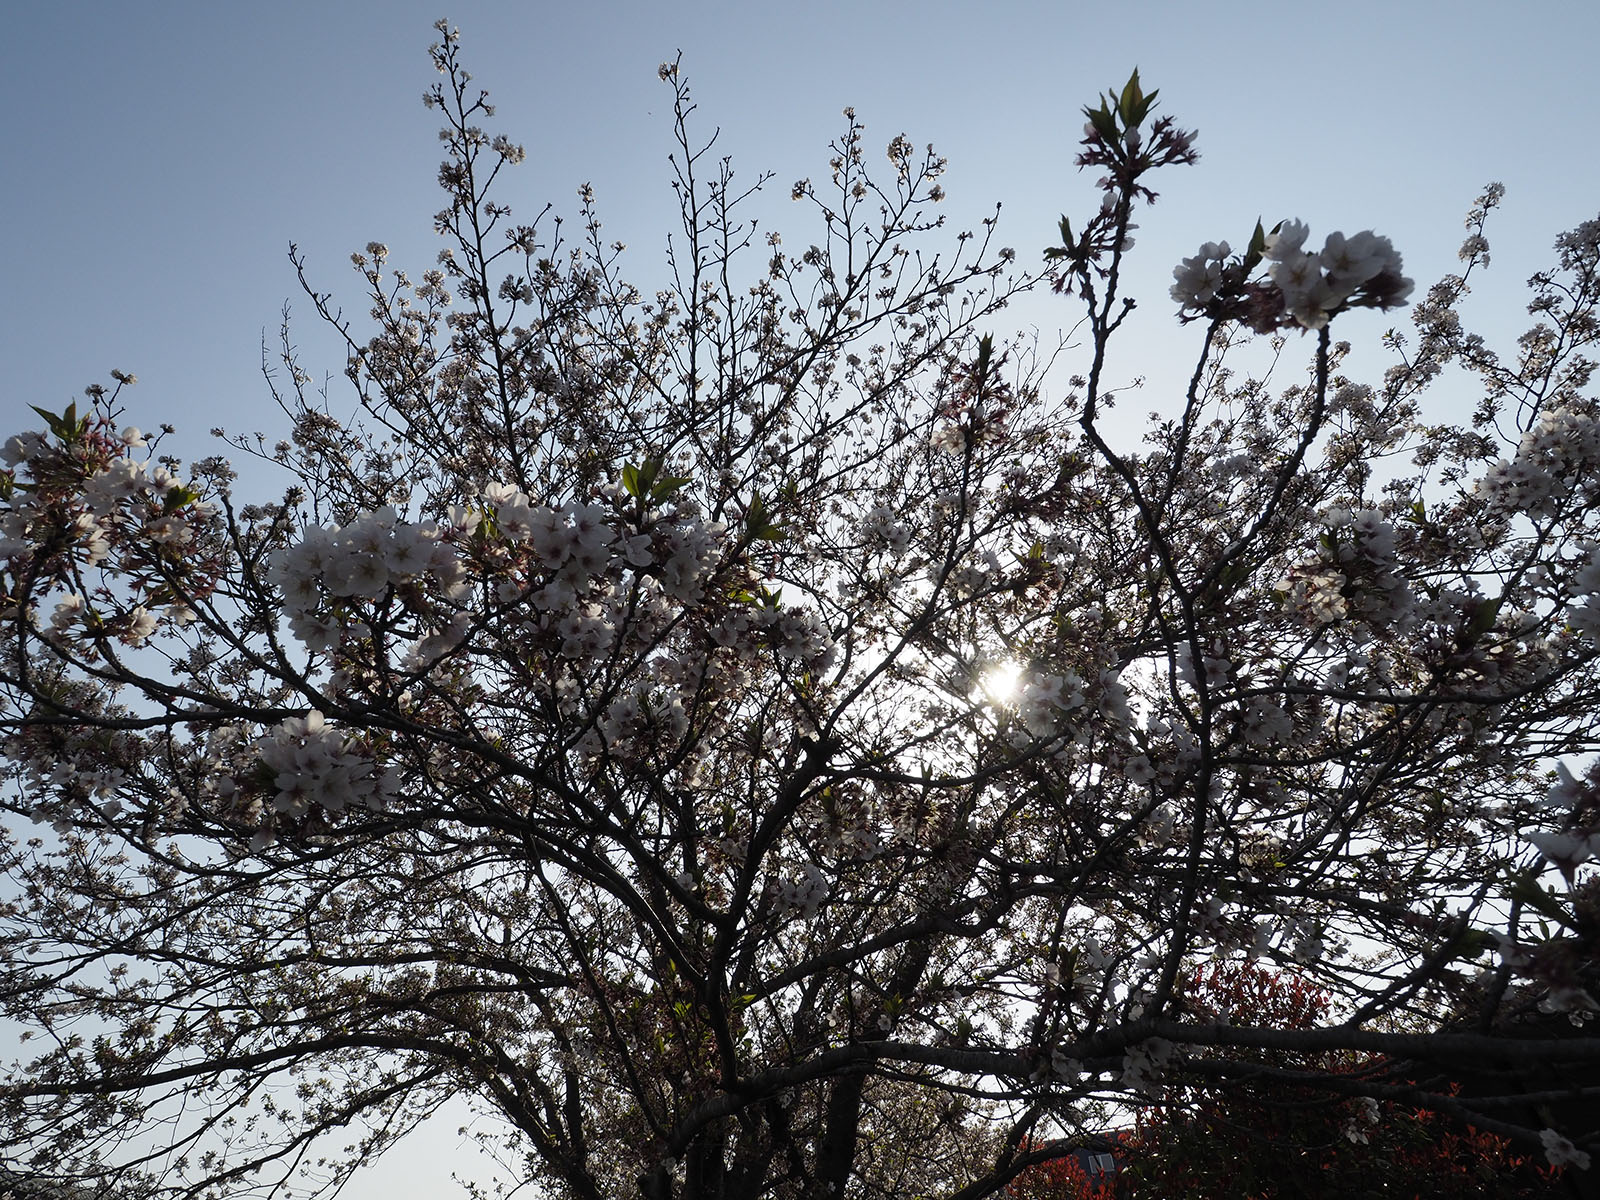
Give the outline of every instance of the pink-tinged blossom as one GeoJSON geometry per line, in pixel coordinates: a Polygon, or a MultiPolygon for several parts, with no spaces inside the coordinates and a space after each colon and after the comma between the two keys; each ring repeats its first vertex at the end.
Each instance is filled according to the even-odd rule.
{"type": "Polygon", "coordinates": [[[510,483],[498,482],[491,482],[484,487],[483,497],[490,505],[497,508],[504,505],[528,505],[528,496],[510,483]]]}
{"type": "Polygon", "coordinates": [[[1290,324],[1306,329],[1322,329],[1338,313],[1352,307],[1390,308],[1405,301],[1413,282],[1401,275],[1401,259],[1388,239],[1369,231],[1330,234],[1320,254],[1303,249],[1310,230],[1302,221],[1285,221],[1263,237],[1261,260],[1267,264],[1267,281],[1249,282],[1220,309],[1216,309],[1227,268],[1228,243],[1207,243],[1196,256],[1184,260],[1174,272],[1176,282],[1171,291],[1185,320],[1213,311],[1242,321],[1262,333],[1290,324]]]}
{"type": "Polygon", "coordinates": [[[126,615],[126,624],[121,635],[122,639],[129,644],[140,645],[156,632],[158,624],[157,617],[142,606],[134,606],[126,615]]]}
{"type": "Polygon", "coordinates": [[[652,540],[648,534],[642,533],[625,537],[620,544],[621,553],[627,563],[634,568],[648,567],[653,561],[652,540]]]}
{"type": "Polygon", "coordinates": [[[1573,774],[1565,763],[1558,763],[1555,768],[1555,779],[1549,788],[1543,802],[1546,807],[1558,808],[1564,811],[1570,811],[1575,808],[1584,791],[1584,786],[1573,774]]]}
{"type": "Polygon", "coordinates": [[[323,581],[332,595],[340,597],[374,599],[380,597],[390,585],[390,575],[382,552],[367,552],[353,551],[334,558],[323,581]]]}
{"type": "Polygon", "coordinates": [[[1540,1138],[1543,1145],[1548,1163],[1554,1167],[1575,1166],[1580,1170],[1588,1170],[1591,1164],[1591,1159],[1588,1153],[1579,1149],[1564,1135],[1553,1129],[1545,1128],[1540,1133],[1540,1138]]]}
{"type": "Polygon", "coordinates": [[[447,516],[452,528],[460,536],[471,536],[478,528],[482,521],[482,512],[465,505],[453,504],[447,508],[447,516]]]}
{"type": "Polygon", "coordinates": [[[1056,735],[1066,714],[1085,706],[1084,681],[1072,670],[1068,669],[1059,674],[1044,674],[1028,678],[1021,687],[1016,704],[1017,716],[1030,734],[1037,738],[1048,738],[1056,735]]]}
{"type": "Polygon", "coordinates": [[[31,431],[9,437],[0,450],[0,457],[7,466],[16,467],[26,464],[29,460],[48,448],[49,443],[44,435],[31,431]]]}
{"type": "Polygon", "coordinates": [[[13,511],[0,518],[0,559],[7,559],[28,554],[34,547],[29,535],[31,524],[25,512],[13,511]]]}
{"type": "Polygon", "coordinates": [[[150,484],[145,465],[128,458],[115,458],[86,482],[83,493],[85,502],[94,512],[108,513],[123,502],[144,491],[150,484]]]}
{"type": "Polygon", "coordinates": [[[909,546],[912,535],[911,527],[896,519],[893,509],[879,503],[869,510],[861,526],[863,540],[876,550],[899,554],[909,546]]]}
{"type": "Polygon", "coordinates": [[[518,543],[530,540],[534,533],[534,512],[526,503],[518,502],[501,504],[496,511],[495,519],[501,535],[513,543],[518,543]]]}
{"type": "Polygon", "coordinates": [[[59,633],[67,631],[82,622],[88,611],[83,595],[74,593],[66,596],[56,603],[51,620],[52,628],[59,633]]]}
{"type": "Polygon", "coordinates": [[[1170,291],[1171,296],[1179,305],[1181,315],[1200,315],[1217,296],[1231,249],[1227,241],[1204,243],[1196,255],[1182,260],[1173,272],[1175,282],[1170,291]]]}
{"type": "Polygon", "coordinates": [[[336,817],[355,804],[375,805],[380,795],[370,759],[353,752],[347,739],[328,724],[320,711],[312,710],[304,717],[289,717],[256,743],[261,760],[273,773],[276,790],[272,809],[280,814],[296,818],[314,803],[336,817]]]}
{"type": "Polygon", "coordinates": [[[1140,754],[1129,758],[1124,765],[1124,773],[1130,782],[1137,786],[1146,786],[1156,778],[1156,773],[1148,756],[1140,754]]]}
{"type": "Polygon", "coordinates": [[[1270,277],[1280,290],[1286,311],[1304,328],[1319,329],[1325,325],[1339,301],[1322,276],[1319,260],[1315,256],[1294,250],[1287,250],[1278,256],[1269,270],[1270,277]]]}
{"type": "Polygon", "coordinates": [[[1531,831],[1524,836],[1549,861],[1563,871],[1570,873],[1575,867],[1591,858],[1595,850],[1593,843],[1596,837],[1574,830],[1560,832],[1542,831],[1531,831]]]}
{"type": "Polygon", "coordinates": [[[314,653],[327,653],[339,644],[341,629],[340,625],[332,618],[313,615],[306,612],[300,612],[291,617],[289,623],[291,631],[306,648],[314,653]]]}
{"type": "Polygon", "coordinates": [[[106,535],[106,531],[90,513],[82,513],[75,518],[72,525],[72,531],[80,553],[85,561],[91,565],[96,565],[104,561],[110,552],[110,543],[106,535]]]}
{"type": "Polygon", "coordinates": [[[777,899],[782,906],[805,917],[815,916],[830,893],[831,888],[821,868],[815,863],[805,862],[800,864],[776,885],[777,899]]]}
{"type": "Polygon", "coordinates": [[[1309,233],[1309,227],[1304,223],[1297,220],[1284,220],[1276,230],[1265,235],[1262,254],[1263,258],[1272,262],[1280,262],[1300,255],[1302,246],[1309,233]]]}
{"type": "Polygon", "coordinates": [[[571,529],[556,510],[541,506],[530,513],[527,537],[532,551],[542,565],[553,569],[564,564],[571,550],[574,540],[571,529]]]}
{"type": "Polygon", "coordinates": [[[608,513],[603,507],[593,504],[575,504],[567,506],[564,512],[571,524],[575,545],[580,553],[591,554],[599,552],[616,540],[616,535],[607,522],[608,513]]]}
{"type": "Polygon", "coordinates": [[[1360,287],[1387,270],[1399,271],[1399,260],[1389,239],[1366,230],[1348,238],[1340,232],[1330,233],[1320,257],[1321,266],[1326,270],[1329,288],[1339,302],[1346,300],[1360,287]]]}
{"type": "Polygon", "coordinates": [[[1521,437],[1513,460],[1496,460],[1478,484],[1478,490],[1498,512],[1519,512],[1541,518],[1555,515],[1563,503],[1576,498],[1600,499],[1600,420],[1578,407],[1562,405],[1545,411],[1521,437]]]}
{"type": "Polygon", "coordinates": [[[428,571],[432,566],[437,527],[431,522],[395,526],[385,550],[385,566],[392,575],[400,579],[414,578],[428,571]]]}
{"type": "Polygon", "coordinates": [[[325,598],[373,601],[383,597],[390,588],[431,576],[446,599],[461,600],[466,590],[466,569],[454,544],[442,540],[442,530],[434,521],[403,522],[392,507],[363,514],[345,527],[306,527],[299,543],[282,548],[273,557],[264,578],[283,595],[292,627],[306,636],[309,649],[330,650],[330,624],[315,616],[325,598]]]}
{"type": "Polygon", "coordinates": [[[189,524],[181,517],[173,515],[157,517],[146,524],[144,534],[152,542],[162,545],[182,546],[191,541],[193,535],[189,524]]]}

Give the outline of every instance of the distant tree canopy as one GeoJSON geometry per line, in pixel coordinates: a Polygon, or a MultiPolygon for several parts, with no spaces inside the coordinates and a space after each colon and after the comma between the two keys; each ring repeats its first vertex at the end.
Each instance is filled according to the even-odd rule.
{"type": "Polygon", "coordinates": [[[1531,280],[1532,330],[1504,357],[1469,330],[1457,308],[1485,266],[1493,187],[1472,208],[1461,274],[1433,286],[1385,341],[1390,369],[1366,383],[1347,372],[1346,313],[1403,306],[1413,288],[1391,243],[1370,231],[1314,242],[1295,220],[1203,248],[1177,268],[1172,295],[1195,338],[1190,385],[1146,424],[1109,418],[1108,364],[1121,354],[1127,236],[1157,169],[1194,162],[1194,144],[1134,78],[1089,109],[1079,155],[1101,195],[1031,270],[985,225],[952,237],[937,216],[944,160],[895,137],[883,165],[851,112],[824,175],[793,186],[817,239],[777,237],[746,220],[749,190],[690,133],[691,96],[674,63],[660,71],[676,102],[680,216],[661,293],[630,287],[585,195],[577,230],[516,222],[505,196],[522,147],[478,127],[492,115],[443,24],[429,106],[445,120],[438,264],[407,275],[376,242],[355,257],[372,315],[358,325],[307,281],[312,304],[348,344],[347,393],[314,391],[288,336],[268,380],[286,415],[285,439],[232,436],[230,455],[263,459],[288,482],[276,500],[238,496],[228,454],[181,464],[126,414],[128,375],[5,442],[0,488],[0,722],[7,765],[0,1012],[31,1038],[0,1086],[5,1154],[31,1177],[152,1196],[324,1195],[451,1099],[497,1118],[476,1128],[514,1174],[556,1198],[982,1197],[1177,1098],[1202,1097],[1200,1126],[1156,1125],[1177,1140],[1276,1096],[1307,1097],[1345,1116],[1422,1110],[1551,1165],[1587,1166],[1595,1135],[1562,1120],[1600,1064],[1593,980],[1600,789],[1586,765],[1600,745],[1600,422],[1591,388],[1600,221],[1560,237],[1555,267],[1531,280]],[[1287,972],[1318,999],[1290,1013],[1196,1004],[1190,983],[1250,961],[1287,972]],[[993,332],[1008,299],[1050,285],[1078,339],[1054,351],[993,332]],[[1506,1019],[1513,1004],[1560,1016],[1563,1030],[1506,1019]],[[1430,386],[1468,420],[1431,424],[1430,386]],[[1379,1055],[1404,1073],[1351,1070],[1379,1055]]]}
{"type": "MultiPolygon", "coordinates": [[[[1234,1051],[1210,1055],[1211,1082],[1195,1074],[1173,1080],[1156,1103],[1143,1107],[1135,1124],[1025,1168],[1002,1192],[1010,1200],[1255,1200],[1330,1196],[1505,1200],[1546,1200],[1594,1193],[1545,1163],[1547,1156],[1409,1104],[1384,1103],[1354,1086],[1346,1094],[1297,1083],[1297,1078],[1344,1074],[1351,1085],[1415,1086],[1410,1065],[1346,1051],[1234,1051]]],[[[1189,1016],[1282,1029],[1313,1029],[1329,1020],[1328,996],[1292,973],[1269,970],[1247,962],[1224,962],[1202,970],[1185,985],[1183,1005],[1189,1016]]],[[[1568,1105],[1562,1112],[1575,1128],[1594,1128],[1593,1113],[1574,1113],[1568,1105]]],[[[1454,1097],[1462,1090],[1443,1072],[1428,1083],[1454,1097]]],[[[1582,1077],[1562,1082],[1581,1090],[1582,1077]]]]}
{"type": "MultiPolygon", "coordinates": [[[[1571,1196],[1538,1148],[1514,1147],[1503,1138],[1455,1123],[1411,1103],[1386,1103],[1353,1087],[1346,1095],[1298,1085],[1294,1074],[1344,1074],[1349,1080],[1405,1089],[1419,1082],[1411,1065],[1338,1050],[1307,1053],[1268,1050],[1219,1058],[1213,1066],[1230,1086],[1184,1080],[1171,1089],[1164,1104],[1143,1110],[1141,1127],[1128,1141],[1119,1195],[1144,1200],[1172,1197],[1249,1198],[1328,1196],[1505,1200],[1571,1196]],[[1257,1067],[1274,1069],[1259,1080],[1251,1077],[1257,1067]]],[[[1189,986],[1188,1003],[1192,1015],[1286,1029],[1310,1029],[1330,1022],[1329,996],[1292,974],[1270,972],[1254,965],[1229,963],[1203,970],[1189,986]]],[[[1425,1082],[1456,1099],[1460,1093],[1447,1066],[1428,1065],[1425,1082]]],[[[1582,1075],[1563,1083],[1579,1085],[1582,1075]]]]}

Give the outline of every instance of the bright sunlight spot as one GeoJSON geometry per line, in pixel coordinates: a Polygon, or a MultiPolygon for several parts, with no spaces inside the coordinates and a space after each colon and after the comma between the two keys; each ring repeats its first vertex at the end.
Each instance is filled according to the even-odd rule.
{"type": "Polygon", "coordinates": [[[992,703],[1002,705],[1013,704],[1018,697],[1021,688],[1023,664],[1010,660],[1004,660],[988,666],[980,675],[978,694],[992,703]]]}

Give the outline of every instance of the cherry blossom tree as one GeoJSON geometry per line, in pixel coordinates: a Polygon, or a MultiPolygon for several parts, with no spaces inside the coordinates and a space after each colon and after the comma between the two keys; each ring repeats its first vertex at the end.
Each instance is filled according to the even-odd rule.
{"type": "Polygon", "coordinates": [[[944,160],[895,137],[883,175],[852,111],[824,176],[791,189],[820,231],[809,245],[755,228],[749,186],[690,133],[691,96],[674,63],[660,71],[676,102],[679,215],[661,291],[628,286],[585,191],[575,232],[547,217],[519,225],[503,196],[523,149],[479,127],[492,116],[444,26],[428,105],[445,120],[438,263],[408,275],[375,243],[356,256],[372,324],[349,323],[296,258],[311,301],[348,345],[349,401],[316,392],[289,339],[268,378],[289,422],[283,442],[232,435],[228,453],[185,464],[130,423],[127,374],[4,444],[0,701],[6,759],[2,1011],[29,1038],[0,1088],[5,1143],[32,1174],[140,1195],[327,1194],[446,1102],[471,1104],[487,1146],[544,1195],[578,1197],[985,1196],[1188,1081],[1235,1087],[1238,1061],[1318,1095],[1416,1105],[1579,1166],[1598,1148],[1582,1130],[1513,1115],[1556,1098],[1521,1068],[1593,1070],[1600,1038],[1526,1035],[1496,1017],[1512,995],[1581,1021],[1591,1012],[1600,791],[1585,764],[1600,746],[1600,429],[1590,385],[1600,221],[1561,237],[1555,268],[1532,279],[1533,330],[1502,358],[1459,315],[1499,190],[1473,208],[1462,270],[1417,301],[1381,380],[1346,374],[1345,313],[1402,306],[1412,287],[1386,238],[1258,226],[1241,254],[1215,241],[1178,267],[1173,295],[1197,345],[1188,391],[1144,428],[1112,417],[1106,378],[1128,310],[1121,271],[1156,169],[1194,162],[1194,144],[1134,78],[1089,109],[1078,163],[1098,173],[1101,202],[1029,271],[983,227],[951,237],[938,217],[944,160]],[[1291,963],[1329,1004],[1303,1026],[1245,1023],[1186,1006],[1184,982],[1209,963],[1291,963]],[[1504,1081],[1465,1099],[1420,1071],[1398,1083],[1301,1065],[1350,1052],[1446,1066],[1471,1055],[1504,1081]],[[1007,300],[1051,284],[1077,339],[1059,350],[993,334],[1007,300]],[[245,501],[229,458],[284,473],[277,499],[245,501]],[[1426,399],[1477,405],[1464,425],[1437,424],[1426,399]]]}

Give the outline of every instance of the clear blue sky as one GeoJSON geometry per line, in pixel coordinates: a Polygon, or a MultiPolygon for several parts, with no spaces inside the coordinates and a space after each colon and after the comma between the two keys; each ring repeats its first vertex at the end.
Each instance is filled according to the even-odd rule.
{"type": "MultiPolygon", "coordinates": [[[[1508,184],[1507,206],[1490,235],[1502,288],[1546,264],[1552,236],[1600,210],[1600,163],[1590,147],[1600,108],[1592,83],[1600,7],[1589,3],[1352,3],[1348,4],[943,2],[636,3],[476,2],[453,6],[473,72],[498,100],[500,126],[529,148],[511,197],[528,214],[550,200],[570,212],[577,184],[594,182],[609,235],[628,241],[639,278],[654,272],[672,215],[665,168],[670,116],[654,67],[681,48],[705,123],[747,173],[775,171],[774,211],[796,236],[812,234],[783,198],[794,177],[822,173],[843,104],[855,104],[875,145],[901,131],[948,154],[952,220],[971,219],[1003,199],[1003,239],[1030,258],[1050,239],[1056,216],[1094,203],[1091,186],[1070,167],[1082,103],[1138,65],[1183,124],[1200,131],[1201,165],[1167,174],[1161,204],[1144,217],[1135,278],[1150,364],[1124,358],[1123,375],[1152,374],[1188,341],[1172,336],[1169,269],[1205,239],[1244,237],[1256,216],[1306,218],[1315,233],[1373,227],[1392,236],[1420,284],[1453,265],[1463,210],[1489,178],[1508,184]]],[[[0,290],[0,349],[9,374],[0,411],[8,432],[28,418],[27,404],[60,405],[113,366],[139,374],[131,415],[146,427],[168,419],[188,431],[267,424],[257,367],[262,330],[275,330],[283,300],[301,300],[283,253],[292,239],[308,253],[317,283],[362,308],[347,254],[374,238],[390,244],[398,266],[430,263],[438,146],[419,96],[433,78],[425,53],[440,2],[277,3],[70,3],[10,6],[3,55],[8,286],[0,290]]],[[[337,372],[341,365],[297,302],[309,368],[337,372]]],[[[1052,323],[1062,310],[1044,303],[1018,320],[1052,323]]]]}
{"type": "MultiPolygon", "coordinates": [[[[1172,331],[1169,270],[1206,239],[1245,239],[1257,215],[1307,219],[1315,235],[1371,227],[1391,236],[1420,286],[1454,266],[1463,213],[1485,181],[1503,180],[1509,197],[1489,236],[1495,252],[1486,309],[1514,337],[1520,280],[1547,264],[1554,235],[1600,212],[1600,100],[1594,87],[1600,8],[1590,0],[1301,3],[808,0],[803,4],[541,0],[219,3],[8,4],[1,57],[7,286],[0,290],[0,360],[6,365],[0,439],[31,421],[28,404],[57,408],[114,367],[138,373],[129,419],[147,428],[167,420],[183,428],[185,451],[203,450],[208,426],[277,429],[258,370],[261,333],[275,331],[284,300],[295,303],[310,370],[338,374],[343,359],[317,337],[284,255],[291,239],[308,255],[317,284],[363,309],[347,255],[372,239],[390,244],[394,264],[419,269],[434,258],[436,120],[419,102],[434,77],[425,54],[437,15],[459,24],[470,69],[499,105],[498,126],[529,150],[507,196],[526,215],[550,200],[570,214],[578,184],[593,181],[609,236],[628,242],[636,278],[651,280],[674,212],[666,181],[671,108],[654,68],[681,49],[703,123],[747,175],[773,170],[778,227],[803,244],[815,235],[782,203],[794,178],[823,174],[842,105],[854,104],[875,147],[901,132],[948,155],[952,221],[971,221],[1004,200],[1002,240],[1035,262],[1060,212],[1085,212],[1097,197],[1071,166],[1083,103],[1137,67],[1184,127],[1199,129],[1200,166],[1166,175],[1161,203],[1143,218],[1132,288],[1144,301],[1120,375],[1174,379],[1192,341],[1172,331]]],[[[351,1193],[358,1200],[447,1196],[456,1139],[447,1132],[351,1193]]],[[[1390,319],[1362,313],[1340,332],[1373,335],[1390,319]]],[[[1068,315],[1044,302],[1015,315],[1044,325],[1068,315]]],[[[1152,389],[1137,408],[1170,404],[1152,389]]],[[[1381,367],[1375,348],[1351,365],[1381,367]]]]}

